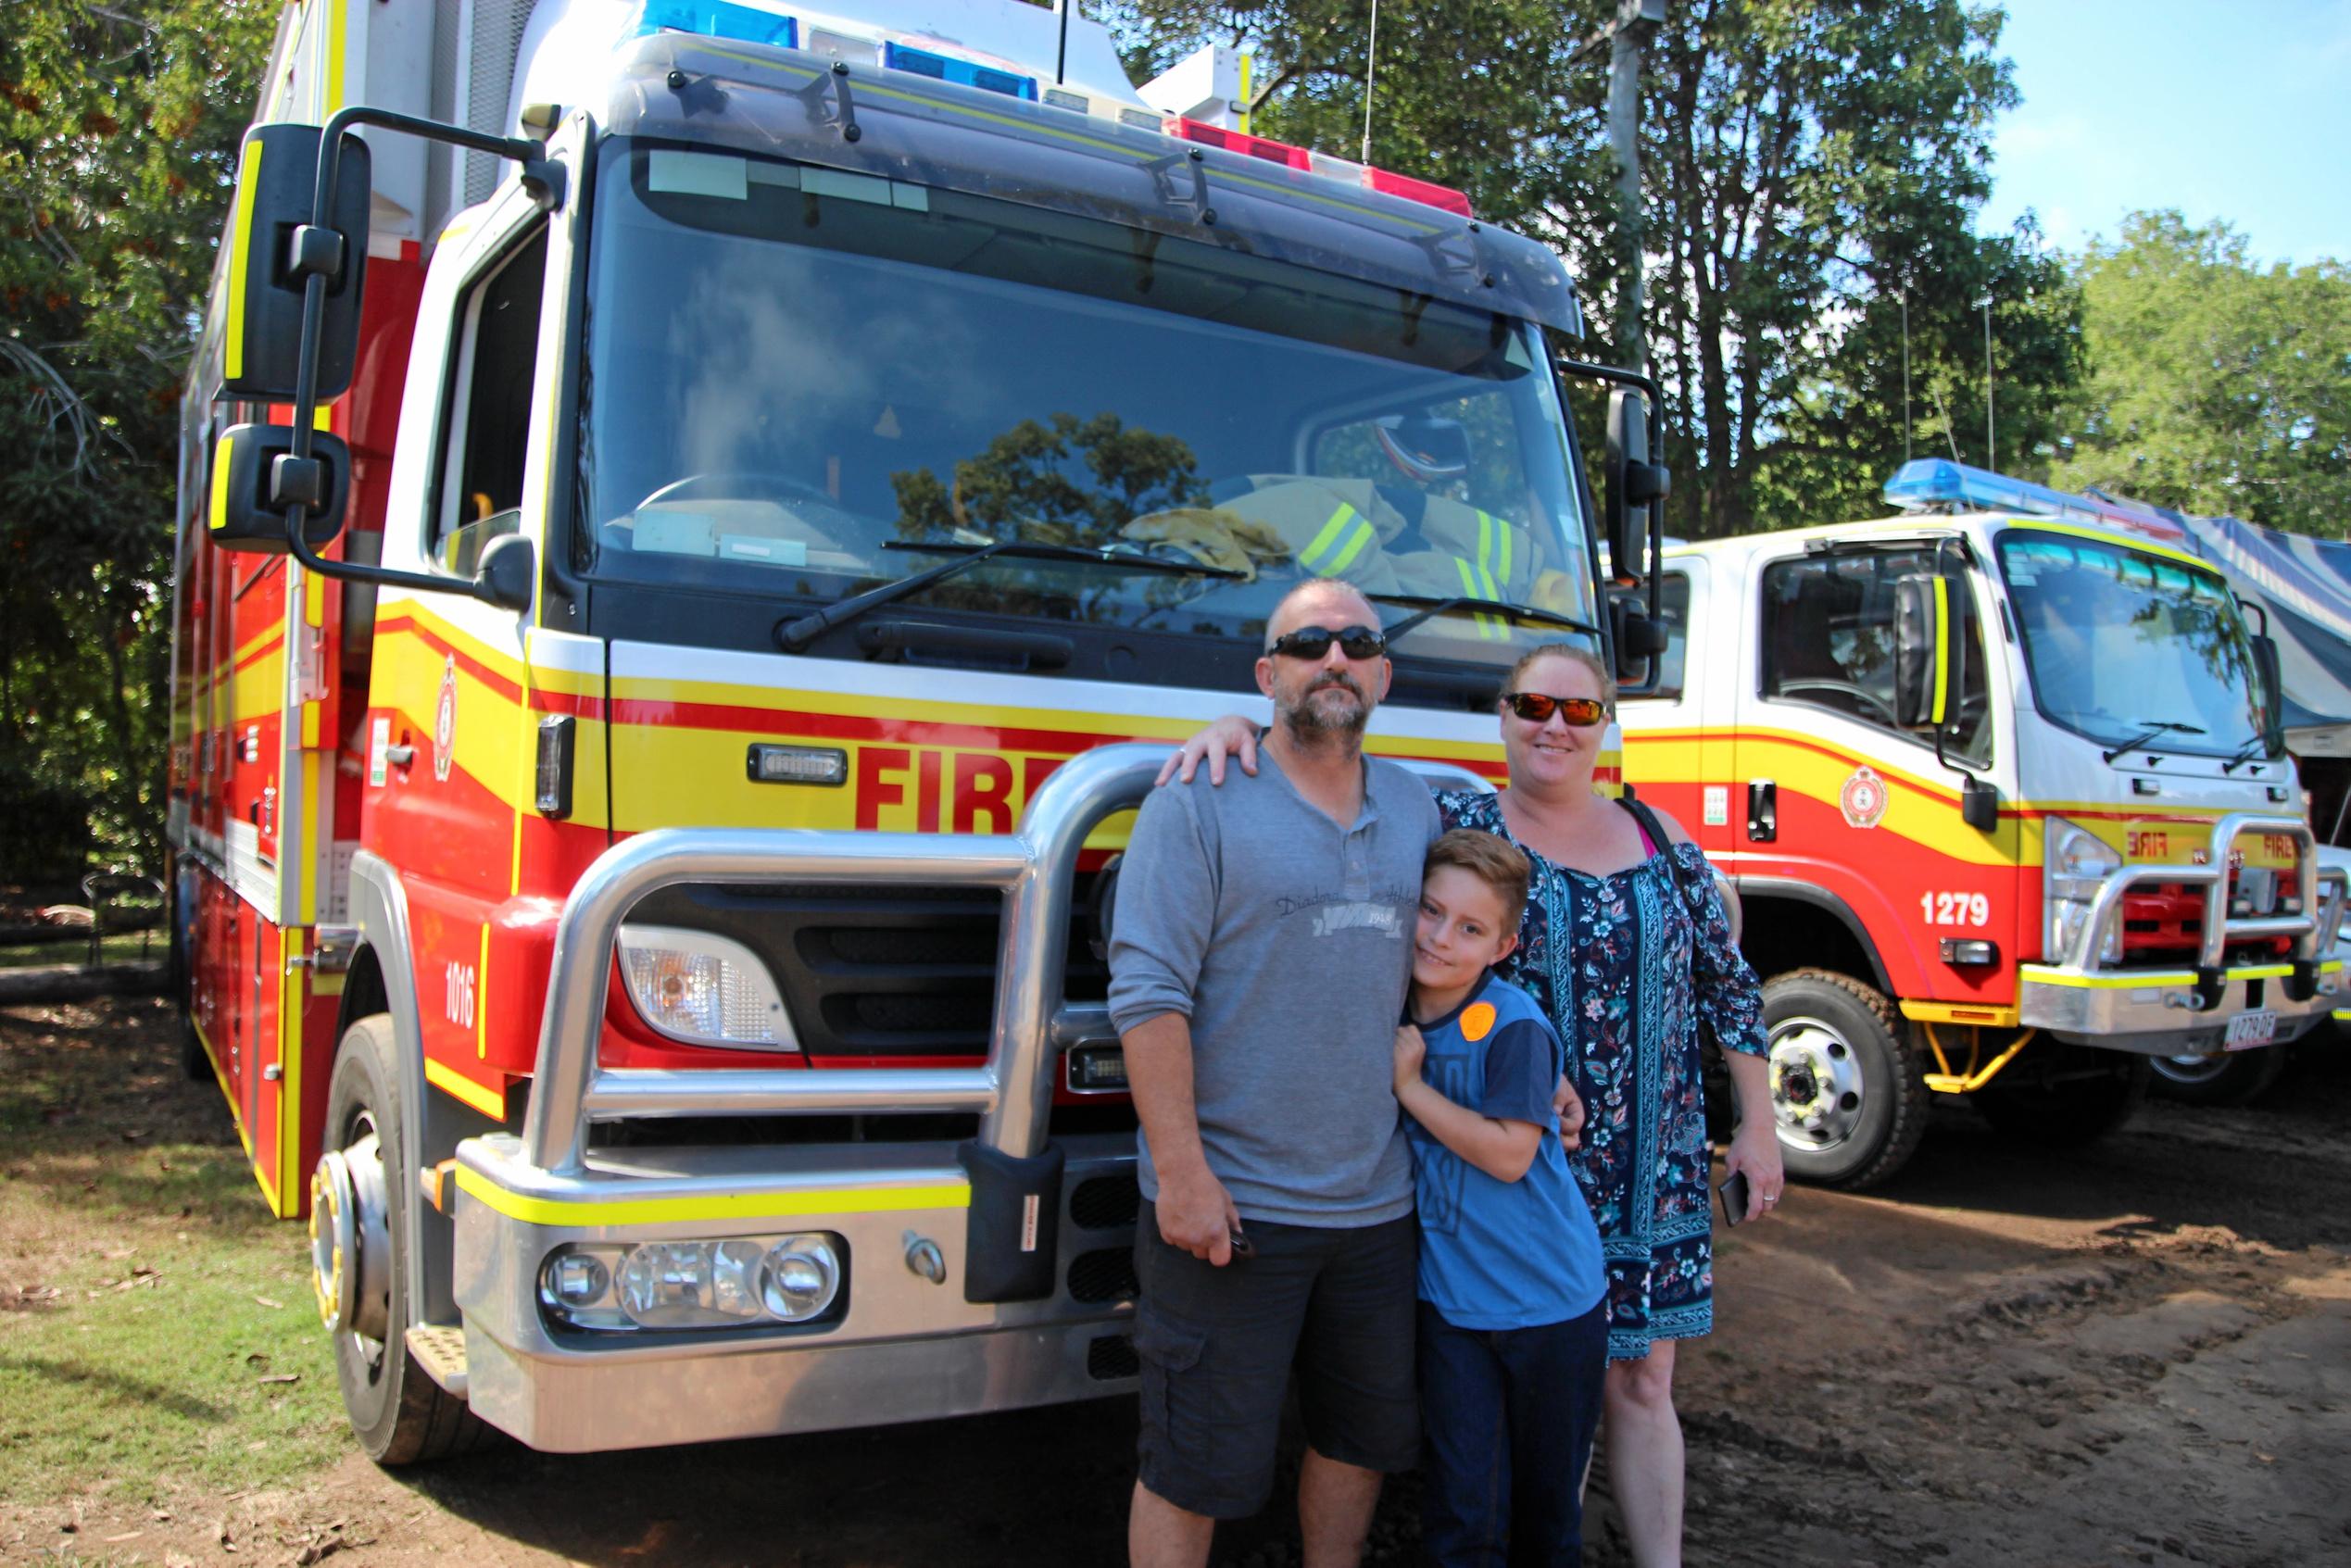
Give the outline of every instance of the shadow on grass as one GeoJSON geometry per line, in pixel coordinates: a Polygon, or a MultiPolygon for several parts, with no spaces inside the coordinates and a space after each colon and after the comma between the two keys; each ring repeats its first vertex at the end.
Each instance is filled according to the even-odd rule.
{"type": "Polygon", "coordinates": [[[79,1357],[55,1358],[0,1351],[0,1371],[25,1374],[40,1384],[54,1386],[58,1398],[84,1397],[95,1393],[146,1413],[160,1409],[193,1423],[214,1426],[232,1420],[235,1414],[224,1406],[190,1395],[182,1389],[88,1362],[79,1357]]]}

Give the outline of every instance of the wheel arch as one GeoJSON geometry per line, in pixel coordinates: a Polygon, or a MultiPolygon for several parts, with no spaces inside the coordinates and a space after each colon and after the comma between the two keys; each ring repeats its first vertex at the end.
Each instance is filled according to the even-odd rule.
{"type": "Polygon", "coordinates": [[[1804,967],[1840,970],[1867,981],[1891,999],[1898,999],[1888,970],[1861,920],[1844,900],[1824,888],[1791,878],[1743,875],[1735,879],[1744,909],[1741,948],[1761,978],[1804,967]]]}

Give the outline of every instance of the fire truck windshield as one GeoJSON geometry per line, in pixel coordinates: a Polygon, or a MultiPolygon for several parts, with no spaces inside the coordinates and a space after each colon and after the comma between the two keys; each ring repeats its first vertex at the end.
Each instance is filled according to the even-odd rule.
{"type": "Polygon", "coordinates": [[[1254,641],[1275,600],[1303,574],[1343,578],[1379,596],[1463,597],[1547,610],[1549,621],[1458,608],[1414,629],[1400,655],[1502,664],[1560,617],[1592,621],[1586,536],[1565,422],[1539,329],[1519,320],[1097,220],[811,166],[620,142],[601,159],[589,278],[573,565],[591,579],[771,601],[798,614],[911,575],[941,559],[909,545],[969,549],[1009,539],[1099,552],[1082,562],[1041,551],[1001,553],[906,596],[933,620],[942,612],[1254,641]]]}
{"type": "Polygon", "coordinates": [[[2161,751],[2229,756],[2243,750],[2260,734],[2250,646],[2237,608],[2222,578],[2209,571],[2113,543],[2018,530],[2001,534],[1997,549],[2022,636],[2038,708],[2051,721],[2111,748],[2144,737],[2160,721],[2161,751]]]}

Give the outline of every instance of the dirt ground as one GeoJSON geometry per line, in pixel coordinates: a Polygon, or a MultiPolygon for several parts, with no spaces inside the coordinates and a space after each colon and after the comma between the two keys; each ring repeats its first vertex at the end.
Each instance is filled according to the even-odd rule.
{"type": "MultiPolygon", "coordinates": [[[[2001,1141],[1963,1107],[1941,1113],[1915,1163],[1892,1186],[1865,1198],[1794,1189],[1778,1222],[1744,1228],[1720,1247],[1717,1334],[1685,1351],[1678,1386],[1689,1445],[1689,1561],[1705,1564],[2116,1564],[2184,1562],[2260,1568],[2351,1560],[2351,1050],[2332,1042],[2303,1052],[2263,1106],[2222,1112],[2154,1104],[2125,1132],[2084,1152],[2042,1152],[2001,1141]]],[[[0,1500],[0,1561],[306,1564],[328,1556],[397,1568],[440,1560],[502,1565],[791,1564],[815,1568],[1119,1562],[1134,1436],[1131,1400],[1056,1411],[645,1454],[551,1458],[512,1448],[395,1475],[351,1456],[290,1490],[173,1493],[167,1507],[119,1502],[120,1488],[0,1500]]],[[[1220,1540],[1219,1563],[1267,1568],[1298,1561],[1286,1501],[1220,1540]]],[[[1384,1502],[1371,1561],[1414,1560],[1410,1481],[1384,1502]]],[[[169,1046],[158,1012],[123,1012],[119,1048],[158,1060],[169,1046]]],[[[1627,1561],[1602,1479],[1595,1481],[1592,1563],[1627,1561]]],[[[173,1086],[218,1118],[217,1136],[233,1136],[209,1086],[173,1086]]]]}

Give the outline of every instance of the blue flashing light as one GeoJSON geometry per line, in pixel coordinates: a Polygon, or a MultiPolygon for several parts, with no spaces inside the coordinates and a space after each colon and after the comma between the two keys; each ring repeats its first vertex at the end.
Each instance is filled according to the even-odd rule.
{"type": "Polygon", "coordinates": [[[2015,512],[2036,516],[2117,524],[2142,532],[2180,533],[2179,519],[2154,508],[2133,503],[2068,494],[2043,485],[1945,459],[1923,458],[1905,463],[1883,487],[1886,501],[1906,512],[1956,507],[1977,510],[2015,512]]]}
{"type": "Polygon", "coordinates": [[[1037,80],[893,42],[886,44],[884,67],[1035,102],[1038,97],[1037,80]]]}
{"type": "Polygon", "coordinates": [[[795,18],[732,0],[646,0],[635,32],[639,37],[666,30],[786,48],[798,48],[798,24],[795,18]]]}

